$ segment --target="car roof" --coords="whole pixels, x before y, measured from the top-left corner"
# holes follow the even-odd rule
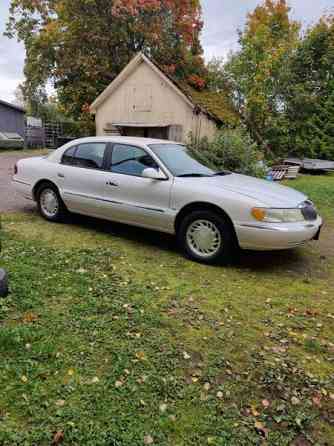
[[[76,143],[102,142],[116,143],[145,145],[156,144],[181,144],[183,143],[163,139],[159,139],[139,137],[117,136],[97,136],[91,137],[82,138],[72,141],[71,144]]]
[[[94,137],[87,137],[74,140],[55,150],[47,157],[48,160],[54,162],[60,162],[62,156],[65,151],[69,148],[78,144],[91,143],[101,142],[110,143],[118,143],[122,144],[135,145],[141,147],[145,147],[149,145],[156,144],[172,144],[183,145],[182,143],[159,139],[148,138],[138,137],[114,136],[96,136]]]

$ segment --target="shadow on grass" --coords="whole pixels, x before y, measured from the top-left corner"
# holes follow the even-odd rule
[[[181,256],[182,254],[175,237],[171,235],[137,227],[77,215],[71,215],[69,218],[69,223],[104,234],[130,241],[139,247],[144,245],[153,249],[172,252]],[[310,273],[314,259],[315,258],[302,247],[296,249],[280,251],[247,251],[241,250],[238,254],[236,259],[231,266],[246,269],[271,273],[280,271],[306,275]]]
[[[324,267],[327,262],[327,257],[321,255],[317,244],[314,244],[315,249],[311,250],[305,247],[288,250],[278,251],[249,251],[241,250],[231,265],[231,267],[265,273],[280,273],[290,274],[296,276],[322,276],[326,272]],[[155,250],[157,255],[161,251],[173,253],[181,257],[182,254],[175,237],[171,235],[150,230],[86,216],[71,214],[67,219],[66,223],[75,226],[100,234],[109,235],[116,238],[129,241],[139,250],[144,247],[147,247]],[[24,209],[24,213],[39,218],[36,209],[28,207]]]

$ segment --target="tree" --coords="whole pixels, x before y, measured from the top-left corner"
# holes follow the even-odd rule
[[[300,27],[298,23],[290,19],[289,14],[290,10],[285,0],[266,0],[252,12],[248,16],[245,28],[239,35],[240,50],[230,56],[229,60],[225,67],[225,77],[235,104],[240,114],[241,120],[245,123],[254,139],[269,152],[279,153],[281,146],[281,142],[285,137],[285,127],[281,125],[284,118],[284,95],[286,86],[289,81],[288,62],[298,43]]]
[[[7,27],[7,34],[10,38],[15,36],[25,44],[27,55],[25,66],[26,81],[24,87],[26,97],[32,101],[36,91],[41,91],[49,80],[53,82],[60,103],[72,117],[79,118],[88,113],[88,106],[97,96],[119,73],[137,52],[144,51],[172,74],[182,79],[197,78],[202,79],[205,73],[204,63],[199,38],[202,27],[200,0],[11,0],[10,17]]]
[[[287,119],[290,123],[289,132],[289,148],[291,152],[301,156],[320,157],[334,159],[334,16],[329,17],[323,17],[314,26],[309,28],[290,61],[289,67],[290,75],[290,81],[287,87],[285,97]]]
[[[213,57],[207,64],[207,88],[212,91],[217,92],[225,91],[229,89],[228,78],[225,71],[225,62],[224,58]]]
[[[14,95],[15,99],[14,103],[19,106],[23,108],[27,107],[26,106],[26,102],[24,97],[23,86],[20,84],[18,84],[18,85],[14,91]]]

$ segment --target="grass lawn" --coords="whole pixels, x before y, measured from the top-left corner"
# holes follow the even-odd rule
[[[172,237],[83,217],[72,217],[68,224],[50,224],[35,214],[6,214],[2,216],[2,249],[0,264],[10,272],[11,295],[0,301],[0,445],[50,445],[133,446],[149,444],[165,446],[242,445],[334,445],[334,176],[305,176],[287,184],[308,193],[315,201],[327,221],[321,241],[293,251],[277,253],[243,253],[238,263],[232,267],[210,267],[186,261],[178,252]]]

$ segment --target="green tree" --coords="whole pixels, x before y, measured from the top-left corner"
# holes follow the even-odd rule
[[[240,50],[230,56],[229,60],[225,67],[225,75],[229,89],[242,120],[249,130],[255,140],[269,152],[280,153],[282,142],[286,140],[286,129],[284,125],[284,98],[286,86],[289,81],[289,61],[298,44],[300,27],[298,23],[290,19],[289,14],[290,10],[285,0],[267,0],[248,15],[245,28],[239,35]]]
[[[285,96],[286,110],[286,118],[290,124],[289,131],[289,148],[291,152],[301,156],[320,157],[334,159],[334,17],[322,17],[320,21],[308,30],[290,61],[290,81],[287,87]]]
[[[207,63],[207,88],[212,91],[217,92],[225,91],[229,90],[229,85],[228,78],[227,74],[225,70],[225,58],[214,57]]]
[[[7,27],[7,35],[18,39],[24,42],[27,54],[25,66],[25,80],[24,90],[26,98],[33,102],[36,92],[42,91],[47,82],[53,82],[60,103],[69,115],[78,119],[89,112],[88,106],[107,85],[113,80],[136,53],[143,50],[174,75],[185,79],[193,77],[201,79],[205,73],[204,63],[199,38],[202,27],[200,0],[11,0],[10,17]]]

